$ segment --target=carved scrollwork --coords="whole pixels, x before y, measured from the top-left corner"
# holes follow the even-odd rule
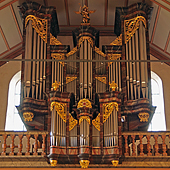
[[[107,54],[108,56],[108,60],[116,60],[121,57],[121,54]],[[113,63],[111,62],[109,62],[108,65],[109,66]]]
[[[70,131],[77,125],[78,121],[72,117],[72,116],[69,112],[69,131]]]
[[[100,81],[105,84],[106,84],[106,77],[94,77],[99,81]]]
[[[79,120],[79,126],[83,120],[84,118],[90,125],[90,120],[89,116],[81,116]]]
[[[95,47],[95,52],[100,55],[104,57],[106,57],[106,53],[105,55],[99,48]]]
[[[140,120],[140,122],[148,122],[149,117],[149,113],[139,113],[138,116]]]
[[[107,103],[103,104],[103,123],[106,122],[106,121],[114,109],[116,109],[117,112],[118,110],[118,103],[114,102],[110,102],[112,103]]]
[[[48,21],[47,19],[43,19],[36,17],[33,15],[28,15],[25,19],[25,28],[30,20],[32,21],[32,26],[36,31],[42,39],[44,41],[47,43],[47,35]],[[61,45],[63,44],[59,41],[50,33],[50,45]]]
[[[53,102],[51,104],[51,112],[54,108],[55,106],[55,109],[60,117],[61,117],[64,122],[66,123],[66,117],[67,109],[67,105],[65,103]]]
[[[78,103],[77,109],[78,108],[85,107],[92,108],[91,102],[87,99],[81,99]]]
[[[51,57],[57,60],[64,60],[65,58],[63,53],[51,53]],[[61,62],[60,63],[64,66],[64,62],[59,61]]]
[[[66,84],[67,84],[77,79],[77,77],[66,77]]]
[[[84,36],[80,38],[79,41],[79,48],[82,42],[83,43],[86,39],[90,44],[92,48],[93,46],[93,39],[92,38],[87,36]]]
[[[92,120],[92,123],[97,130],[100,131],[100,113],[99,113],[96,118]]]
[[[121,35],[117,37],[114,41],[109,44],[112,45],[122,46],[122,34],[119,34]]]
[[[77,46],[73,48],[70,52],[66,54],[66,57],[68,57],[72,55],[77,52]]]
[[[32,112],[25,112],[24,111],[23,116],[25,123],[27,121],[31,121],[29,122],[33,121],[34,115]]]
[[[146,19],[142,16],[138,16],[136,17],[128,20],[124,20],[124,32],[125,40],[125,44],[129,41],[135,32],[139,27],[140,23],[140,21],[142,21],[146,29]]]

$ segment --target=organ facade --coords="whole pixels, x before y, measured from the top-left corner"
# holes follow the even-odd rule
[[[124,142],[120,133],[127,131],[146,131],[154,113],[154,108],[151,101],[150,63],[145,61],[149,59],[148,20],[151,8],[144,3],[139,3],[126,7],[116,8],[115,23],[115,33],[118,37],[108,45],[102,44],[102,51],[99,47],[99,31],[90,26],[90,21],[89,14],[96,11],[89,11],[87,6],[81,7],[78,13],[82,15],[82,22],[79,27],[73,30],[73,38],[74,48],[70,49],[69,45],[64,45],[56,39],[59,33],[59,29],[56,12],[54,7],[44,7],[34,2],[25,2],[20,7],[23,17],[23,43],[22,58],[26,60],[22,64],[22,74],[21,81],[22,85],[21,92],[21,102],[18,108],[20,116],[28,130],[45,130],[50,132],[47,141],[47,149],[48,157],[52,165],[61,164],[80,164],[82,168],[86,168],[90,164],[114,164],[121,163],[124,150],[122,146]]]

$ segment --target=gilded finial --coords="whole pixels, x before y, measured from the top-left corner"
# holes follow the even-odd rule
[[[52,166],[56,166],[57,164],[57,160],[50,160],[51,167]]]
[[[59,82],[58,84],[57,81],[54,81],[56,82],[52,84],[52,88],[56,91],[59,87],[61,83]]]
[[[115,90],[118,86],[113,80],[111,84],[109,81],[110,88],[113,90],[111,91],[115,91]]]
[[[90,161],[88,160],[80,160],[79,162],[81,166],[81,168],[88,168]]]
[[[82,7],[79,2],[80,7],[79,10],[80,11],[75,11],[76,14],[81,14],[83,18],[81,26],[82,25],[90,25],[90,19],[89,14],[93,13],[97,10],[89,11],[87,6],[85,5]]]
[[[116,167],[118,165],[119,161],[117,160],[112,160],[111,163],[112,161],[112,165]]]

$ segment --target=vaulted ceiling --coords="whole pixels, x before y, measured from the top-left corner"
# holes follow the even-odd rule
[[[149,29],[149,35],[151,54],[160,59],[170,58],[170,0],[34,0],[34,1],[46,6],[55,6],[56,8],[60,30],[59,36],[62,43],[62,37],[65,35],[71,36],[71,31],[80,25],[82,19],[81,15],[77,15],[74,11],[79,11],[79,3],[88,5],[90,10],[96,10],[96,12],[90,15],[91,21],[91,25],[100,31],[100,36],[110,36],[115,38],[114,32],[115,12],[116,7],[123,7],[128,6],[134,3],[144,1],[148,4],[153,7]],[[21,14],[18,8],[19,4],[23,2],[22,0],[0,0],[0,58],[13,58],[21,54],[22,46],[22,19]],[[4,63],[0,63],[1,66]]]

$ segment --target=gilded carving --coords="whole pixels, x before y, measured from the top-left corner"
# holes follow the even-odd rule
[[[113,90],[111,91],[115,91],[115,90],[118,86],[113,80],[111,84],[109,81],[110,88]]]
[[[42,39],[44,41],[47,43],[47,33],[48,21],[47,19],[43,19],[36,17],[33,15],[28,15],[25,20],[25,28],[27,25],[29,20],[30,21],[31,19],[32,23],[32,26],[36,31]],[[50,45],[61,45],[63,44],[59,41],[50,33]]]
[[[92,123],[97,130],[100,131],[100,113],[99,113],[96,118],[92,120]]]
[[[99,48],[95,47],[95,52],[100,55],[104,57],[106,57],[106,53],[105,55]]]
[[[142,16],[138,16],[136,17],[128,20],[124,20],[124,32],[125,40],[125,44],[129,41],[135,32],[139,27],[140,23],[140,21],[142,21],[146,29],[146,19]]]
[[[57,164],[57,160],[50,160],[51,167],[52,166],[56,166]]]
[[[117,160],[112,160],[111,163],[112,161],[112,165],[116,167],[118,165],[119,161]]]
[[[66,54],[66,57],[68,57],[72,55],[77,52],[77,46],[73,48],[70,52]]]
[[[51,53],[51,57],[57,60],[64,60],[65,58],[63,53]],[[64,66],[64,62],[59,61],[61,62],[60,63]]]
[[[89,116],[81,116],[79,120],[79,126],[83,120],[84,118],[90,125],[90,120]]]
[[[117,37],[114,41],[109,44],[112,45],[122,46],[122,34],[119,34],[121,35]]]
[[[85,5],[82,7],[79,2],[80,7],[78,12],[77,10],[75,13],[77,14],[81,14],[82,16],[82,24],[80,25],[89,25],[90,23],[90,19],[89,14],[93,13],[97,10],[89,11],[87,6]]]
[[[69,131],[70,131],[77,125],[78,121],[72,117],[72,116],[69,112]]]
[[[82,42],[83,43],[86,39],[90,44],[92,48],[93,46],[93,39],[90,37],[86,36],[82,36],[79,40],[79,48]]]
[[[108,60],[116,60],[121,57],[121,54],[107,54],[108,56]],[[108,65],[109,66],[113,63],[111,62],[109,62]]]
[[[81,166],[81,168],[88,168],[90,161],[88,160],[80,160],[79,162]]]
[[[116,109],[117,112],[118,110],[118,104],[115,102],[110,102],[112,103],[107,103],[103,104],[103,123],[106,121],[114,109]]]
[[[87,99],[81,99],[78,103],[77,109],[78,108],[85,107],[92,108],[91,102]]]
[[[106,84],[106,77],[95,77],[95,78],[105,84]]]
[[[140,122],[148,122],[149,117],[149,113],[139,113],[138,116],[140,120]]]
[[[77,77],[66,77],[66,84],[67,84],[77,79]]]
[[[55,106],[55,109],[60,117],[61,117],[64,122],[66,122],[66,117],[67,109],[67,105],[65,103],[53,102],[51,104],[51,112],[54,108]]]
[[[27,121],[31,121],[29,122],[33,121],[34,115],[32,112],[25,112],[24,111],[23,116],[25,123]]]
[[[54,81],[56,82],[52,84],[52,88],[56,91],[59,87],[61,83],[59,82],[58,84],[57,81]]]

